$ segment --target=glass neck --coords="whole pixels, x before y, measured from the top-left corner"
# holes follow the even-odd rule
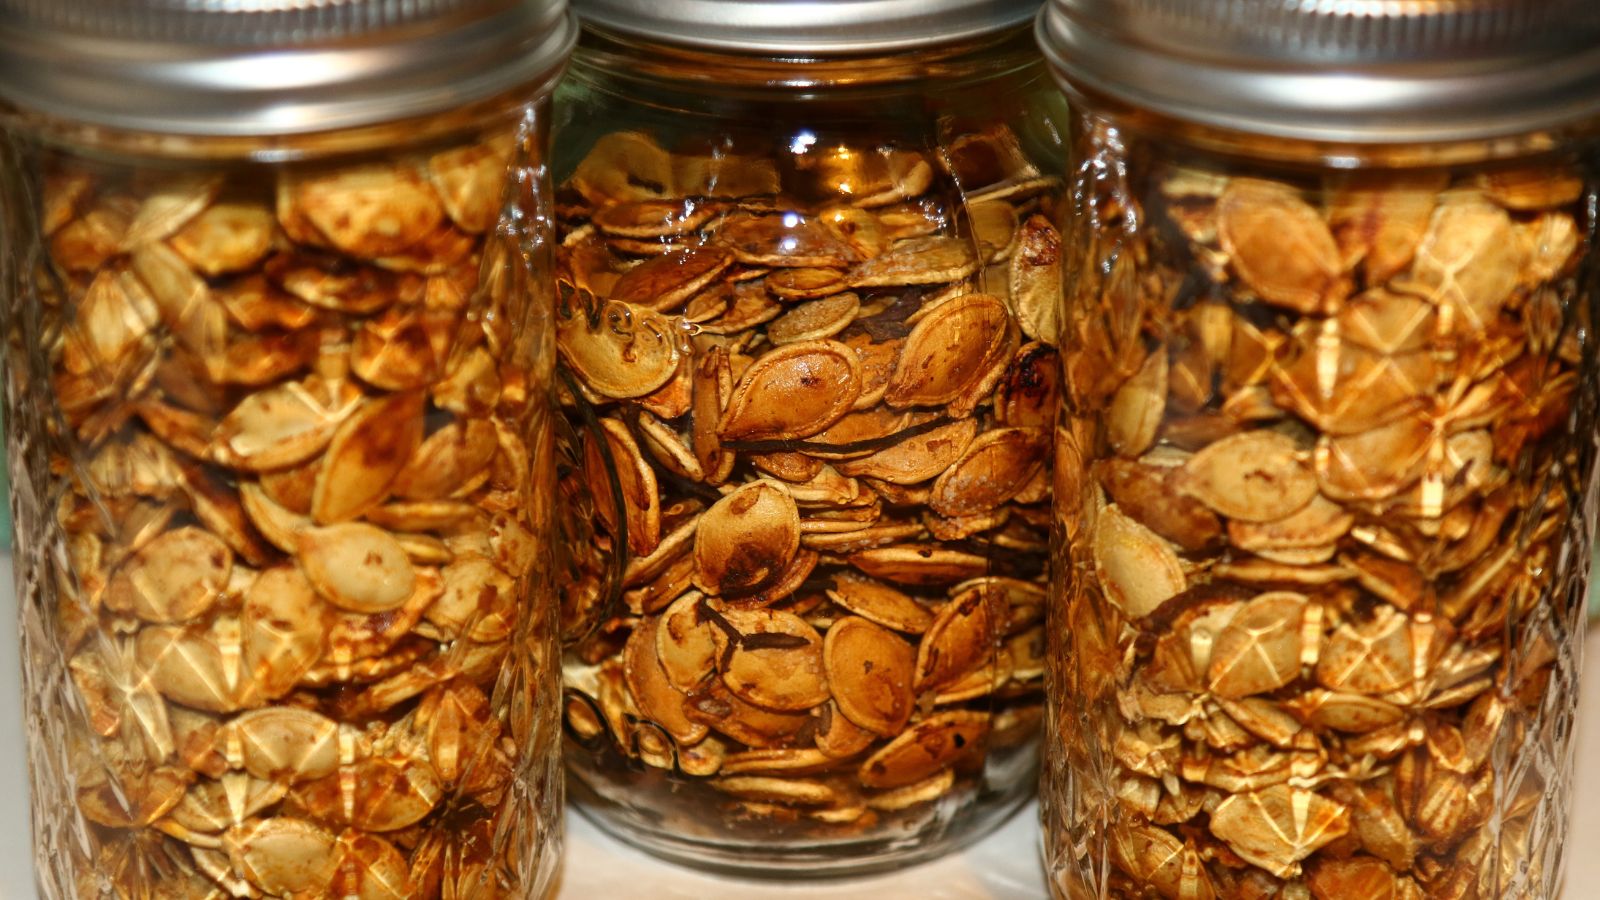
[[[730,53],[663,43],[587,27],[573,64],[573,77],[584,80],[606,80],[709,95],[758,97],[770,101],[786,94],[802,97],[904,92],[933,80],[950,89],[1005,78],[1041,61],[1029,26],[1000,31],[979,39],[884,54],[812,57]]]

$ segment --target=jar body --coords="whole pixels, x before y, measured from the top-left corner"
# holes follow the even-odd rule
[[[942,852],[996,824],[1031,790],[1040,693],[1050,420],[1058,370],[1053,299],[1058,289],[1058,95],[1021,35],[951,61],[947,80],[904,59],[854,63],[860,83],[827,82],[849,67],[634,54],[654,83],[583,44],[557,103],[556,165],[562,234],[558,343],[579,411],[594,425],[581,474],[601,489],[614,475],[624,506],[596,517],[625,562],[617,614],[566,658],[568,759],[578,806],[624,840],[691,865],[737,871],[836,873],[889,867]]]
[[[114,149],[29,129],[10,134],[8,424],[18,518],[16,572],[21,609],[35,848],[42,897],[244,896],[529,897],[549,889],[560,849],[555,586],[542,549],[550,533],[553,338],[548,291],[548,239],[504,226],[503,212],[540,202],[546,95],[529,91],[428,139],[328,154],[306,141],[283,163],[258,162],[283,145],[171,141],[124,133]]]
[[[1076,281],[1066,296],[1067,382],[1057,443],[1057,587],[1050,610],[1050,701],[1042,798],[1049,876],[1055,896],[1552,897],[1557,887],[1567,811],[1593,495],[1595,257],[1592,160],[1563,153],[1428,166],[1419,147],[1409,168],[1283,162],[1207,149],[1116,116],[1087,113],[1075,125],[1082,199],[1068,241]]]

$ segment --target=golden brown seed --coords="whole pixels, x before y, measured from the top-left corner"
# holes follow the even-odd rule
[[[1049,454],[1048,432],[1041,428],[996,428],[986,432],[971,443],[959,459],[941,474],[934,483],[928,502],[929,508],[940,515],[949,517],[978,515],[989,511],[1015,497],[1040,473]]]
[[[1044,216],[1035,214],[1029,217],[1020,227],[1009,265],[1009,294],[1016,310],[1022,331],[1030,338],[1052,345],[1058,343],[1060,325],[1059,321],[1062,290],[1061,238],[1059,232]]]
[[[901,637],[863,618],[853,616],[836,621],[828,630],[824,645],[824,656],[829,686],[839,711],[853,723],[881,736],[890,737],[899,733],[909,720],[914,704],[912,681],[915,674],[916,651]]]
[[[1322,847],[1346,834],[1350,828],[1349,810],[1341,804],[1310,791],[1279,785],[1258,792],[1229,795],[1211,815],[1211,831],[1244,859],[1280,877],[1291,877],[1298,872],[1298,863]]]
[[[1169,364],[1166,353],[1158,351],[1149,355],[1136,374],[1125,382],[1114,395],[1107,417],[1107,436],[1113,450],[1125,457],[1136,457],[1144,453],[1154,442],[1167,409]]]
[[[1139,618],[1154,612],[1160,605],[1186,588],[1187,580],[1178,557],[1171,547],[1155,533],[1122,513],[1116,506],[1112,505],[1101,511],[1093,533],[1093,553],[1097,577],[1109,600],[1130,617]]]
[[[800,531],[798,510],[789,491],[778,482],[761,480],[744,485],[721,499],[702,515],[694,533],[695,584],[711,595],[756,590],[771,581],[787,568],[799,548]]]
[[[404,392],[367,402],[341,424],[327,447],[312,495],[311,514],[315,521],[326,524],[354,518],[385,499],[391,483],[420,445],[423,432],[424,397],[420,392]]]
[[[701,610],[702,594],[690,590],[678,598],[662,613],[656,628],[656,655],[669,681],[681,691],[690,691],[716,669],[717,649],[714,627],[708,617]]]
[[[907,339],[886,388],[885,401],[893,407],[957,405],[951,413],[963,416],[998,380],[1011,354],[1014,329],[1007,306],[1000,299],[988,294],[970,294],[945,303],[917,323]]]
[[[984,713],[965,711],[952,711],[933,715],[915,724],[864,761],[857,774],[863,785],[874,788],[898,788],[921,781],[932,776],[966,756],[981,753],[989,730],[989,716]]]
[[[1217,635],[1211,651],[1207,677],[1210,689],[1220,697],[1235,699],[1278,689],[1298,677],[1301,665],[1301,630],[1308,600],[1304,595],[1288,592],[1272,592],[1257,596],[1243,606]]]
[[[340,608],[359,613],[379,613],[399,607],[412,595],[416,574],[402,547],[390,534],[373,526],[359,523],[343,523],[302,531],[297,538],[298,561],[319,594]]]
[[[880,451],[857,459],[842,461],[836,467],[841,474],[882,480],[895,484],[919,484],[940,475],[961,458],[972,444],[978,425],[973,419],[962,418],[907,437]]]
[[[849,285],[854,288],[863,288],[923,284],[936,284],[952,282],[968,277],[978,269],[979,261],[970,243],[961,239],[945,237],[927,237],[903,241],[882,254],[858,265],[849,275]]]
[[[304,461],[322,451],[332,439],[339,426],[356,408],[355,398],[325,390],[317,383],[290,383],[254,393],[239,403],[218,425],[212,452],[217,461],[227,466],[255,471],[284,468]]]
[[[640,264],[622,275],[609,290],[610,299],[662,312],[673,312],[710,285],[733,261],[733,255],[720,247],[697,247],[664,254]]]
[[[852,573],[844,573],[836,578],[833,589],[828,591],[828,597],[837,605],[861,617],[904,633],[921,634],[928,630],[934,619],[934,614],[907,595],[889,586]]]
[[[825,673],[822,638],[813,627],[794,614],[771,609],[727,609],[716,614],[714,621],[719,623],[713,633],[719,649],[719,666],[723,682],[738,698],[767,709],[782,711],[805,711],[829,698],[829,688]]]
[[[629,429],[620,421],[607,417],[600,421],[619,483],[627,517],[627,538],[630,551],[637,556],[648,556],[660,543],[661,513],[657,481],[653,470],[645,460]]]
[[[1196,498],[1221,515],[1249,522],[1267,522],[1285,517],[1304,507],[1317,492],[1317,480],[1292,438],[1272,431],[1256,430],[1228,437],[1207,446],[1187,461],[1175,478],[1174,486],[1179,492]]]
[[[1339,277],[1342,268],[1338,247],[1321,216],[1290,189],[1280,183],[1244,178],[1232,179],[1218,202],[1218,238],[1240,278],[1265,301],[1303,313],[1315,312],[1340,290]]]
[[[977,669],[991,659],[999,643],[1001,625],[996,616],[997,609],[991,594],[981,586],[963,591],[946,602],[937,612],[917,648],[915,682],[914,687],[919,691],[946,687]]]
[[[657,653],[659,620],[652,618],[644,621],[630,635],[623,654],[624,673],[632,698],[646,718],[660,725],[677,740],[686,744],[694,743],[706,735],[707,729],[704,724],[690,720],[683,709],[688,696],[668,679]]]
[[[716,431],[720,440],[782,440],[808,437],[824,430],[849,412],[861,389],[861,370],[855,354],[847,347],[833,340],[794,343],[764,354],[740,377]]]
[[[103,600],[108,608],[121,612],[131,612],[144,621],[158,623],[177,623],[189,621],[201,615],[217,600],[228,581],[233,564],[233,555],[228,546],[210,533],[194,527],[184,527],[163,534],[134,553],[118,570],[107,585]]]
[[[317,231],[336,247],[360,258],[371,259],[400,254],[435,230],[445,215],[437,196],[413,166],[374,164],[360,167],[343,167],[325,175],[288,178],[295,207]]]
[[[592,322],[580,311],[557,321],[557,345],[562,357],[588,388],[604,396],[618,399],[644,396],[661,387],[672,377],[679,364],[679,353],[673,325],[666,317],[644,307],[611,301],[600,306]]]

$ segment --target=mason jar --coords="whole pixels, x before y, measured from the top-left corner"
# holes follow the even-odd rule
[[[1038,5],[1029,1],[822,4],[797,17],[783,3],[714,1],[696,6],[597,0],[574,4],[588,28],[557,100],[554,161],[559,232],[557,338],[574,421],[586,424],[585,464],[572,473],[602,498],[613,485],[623,502],[595,509],[595,529],[622,563],[620,599],[600,630],[566,657],[568,763],[578,807],[608,831],[652,852],[699,867],[757,873],[829,874],[887,868],[948,851],[994,826],[1032,791],[1041,694],[1052,423],[1060,362],[1056,344],[1063,109],[1026,26]]]
[[[1600,24],[1590,3],[1308,4],[1268,0],[1190,3],[1180,19],[1152,0],[1054,0],[1040,22],[1040,39],[1073,103],[1074,169],[1062,330],[1066,384],[1059,423],[1043,811],[1049,880],[1056,897],[1545,898],[1556,896],[1572,786],[1572,755],[1595,486],[1596,155],[1589,135],[1600,105]]]
[[[191,5],[7,0],[0,7],[0,93],[4,98],[6,380],[34,848],[41,897],[535,897],[549,889],[561,847],[557,619],[550,559],[554,334],[545,150],[549,93],[577,31],[564,3],[473,0],[421,5],[372,0]]]

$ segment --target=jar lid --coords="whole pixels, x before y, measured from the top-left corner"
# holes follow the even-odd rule
[[[1050,0],[1038,23],[1039,42],[1065,84],[1171,117],[1263,135],[1319,141],[1370,143],[1470,140],[1526,133],[1565,124],[1600,112],[1600,2],[1593,0],[1098,0]]]
[[[573,0],[574,8],[584,22],[615,32],[678,45],[723,51],[828,56],[902,50],[954,42],[1026,24],[1037,12],[1043,0]]]
[[[290,135],[390,122],[450,110],[555,74],[566,59],[578,31],[564,0],[0,0],[0,96],[23,108],[93,125],[175,134],[227,136]]]

